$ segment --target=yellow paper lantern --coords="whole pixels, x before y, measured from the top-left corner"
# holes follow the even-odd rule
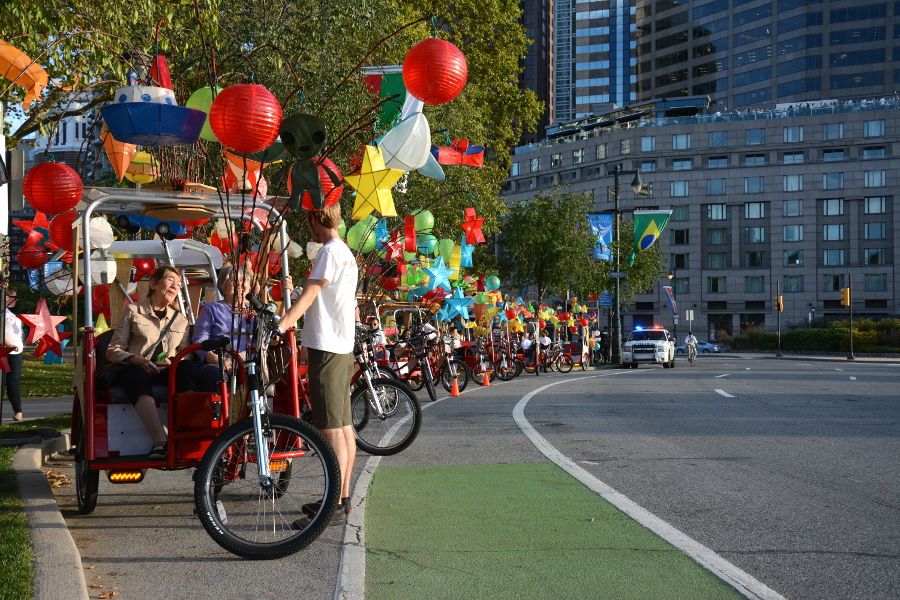
[[[135,153],[125,173],[125,178],[131,182],[138,184],[147,184],[152,182],[159,177],[159,165],[155,158],[147,152],[143,151]]]

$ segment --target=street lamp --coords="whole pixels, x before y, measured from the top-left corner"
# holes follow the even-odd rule
[[[673,260],[672,271],[666,277],[671,283],[673,307],[673,335],[676,341],[676,346],[678,342],[677,326],[678,324],[677,303],[677,295],[676,291],[677,281],[677,268]]]
[[[614,173],[614,209],[616,250],[615,257],[615,272],[613,276],[615,280],[615,307],[616,319],[614,347],[616,351],[614,362],[621,364],[622,360],[622,333],[620,281],[624,275],[620,269],[620,211],[619,204],[620,188],[619,179],[620,175],[634,175],[630,185],[632,190],[637,196],[641,191],[643,186],[639,170],[623,170],[621,164],[617,164]]]

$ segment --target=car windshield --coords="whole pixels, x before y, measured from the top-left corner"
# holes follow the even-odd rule
[[[660,330],[647,330],[643,331],[633,331],[629,337],[629,341],[645,341],[652,340],[650,341],[666,340],[665,332]]]

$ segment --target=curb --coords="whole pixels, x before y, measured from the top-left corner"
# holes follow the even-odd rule
[[[55,453],[68,451],[70,444],[70,435],[64,432],[61,436],[47,440],[40,444],[23,445],[13,456],[13,465],[24,506],[34,554],[34,600],[76,599],[87,600],[88,594],[80,554],[62,516],[44,473],[41,468],[46,458]]]

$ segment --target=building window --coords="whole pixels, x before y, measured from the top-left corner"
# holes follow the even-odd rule
[[[631,153],[631,139],[624,139],[620,141],[620,154],[625,155]]]
[[[762,268],[769,265],[765,264],[765,251],[748,251],[744,253],[744,266],[747,268]]]
[[[744,159],[744,165],[750,167],[761,166],[765,166],[766,162],[766,154],[747,154]]]
[[[761,219],[765,217],[765,207],[766,203],[759,202],[744,203],[745,213],[745,219]]]
[[[830,249],[824,250],[823,257],[823,264],[826,266],[839,266],[844,265],[844,250],[840,249]]]
[[[886,239],[886,222],[864,223],[864,239],[869,240],[877,240]]]
[[[689,245],[689,237],[690,229],[672,229],[672,245]]]
[[[727,210],[725,204],[709,204],[706,211],[707,219],[711,221],[724,220],[727,218]]]
[[[863,160],[869,160],[883,158],[887,156],[885,147],[881,146],[882,147],[868,147],[863,149],[862,156]]]
[[[689,194],[689,184],[687,180],[679,180],[670,182],[670,197],[687,197]]]
[[[885,256],[886,252],[884,248],[864,248],[864,264],[869,265],[881,265],[886,263]]]
[[[803,275],[799,276],[785,276],[783,279],[783,289],[784,293],[800,293],[804,291],[804,286]]]
[[[726,131],[714,131],[709,133],[708,145],[712,148],[724,147],[728,147],[728,137]]]
[[[715,228],[707,230],[707,240],[708,244],[713,245],[722,245],[726,244],[727,236],[727,229],[723,228]]]
[[[757,227],[749,227],[745,228],[745,239],[747,244],[764,243],[765,241],[765,227],[761,226]]]
[[[803,175],[783,175],[783,192],[796,192],[803,191]]]
[[[712,169],[713,168],[728,168],[728,156],[712,156],[707,159],[707,167]]]
[[[679,205],[672,208],[672,214],[670,218],[671,221],[685,221],[689,220],[689,205]]]
[[[845,274],[835,274],[833,275],[828,275],[824,276],[824,284],[823,291],[840,291],[841,287],[845,287]]]
[[[520,164],[517,162],[513,162],[511,166],[510,175],[512,177],[518,176],[520,173]]]
[[[804,141],[804,130],[802,126],[789,126],[783,128],[783,141],[786,143],[798,143]]]
[[[843,130],[843,123],[829,123],[824,125],[823,139],[827,141],[832,140],[838,140],[843,139],[844,135]]]
[[[690,288],[689,284],[690,280],[688,277],[676,277],[674,281],[675,292],[676,296],[688,294],[690,293]]]
[[[783,206],[784,217],[797,217],[803,215],[803,199],[792,199],[790,200],[784,200]]]
[[[886,212],[886,204],[885,197],[866,197],[864,200],[864,210],[865,214],[882,214]]]
[[[765,291],[765,280],[764,276],[745,276],[745,293],[761,293]]]
[[[822,156],[823,161],[827,162],[836,161],[840,161],[845,159],[845,155],[844,150],[840,149],[836,149],[834,150],[824,150]]]
[[[551,155],[551,160],[550,164],[551,168],[555,168],[561,166],[561,154],[557,153]]]
[[[746,132],[746,145],[761,145],[765,143],[765,130],[762,128],[758,128],[754,129],[748,129]]]
[[[727,268],[727,253],[721,252],[715,253],[707,253],[708,268],[713,269],[722,269]]]
[[[804,152],[800,151],[798,152],[785,152],[783,156],[783,164],[800,164],[804,163],[805,159]]]
[[[687,269],[689,265],[689,254],[685,253],[675,253],[671,255],[671,259],[670,264],[673,270],[676,269]]]
[[[602,160],[607,158],[608,146],[605,142],[596,146],[596,160]]]
[[[726,277],[707,277],[707,293],[726,293]]]
[[[707,195],[724,195],[726,192],[726,179],[722,178],[723,179],[711,179],[707,181]]]
[[[764,189],[764,176],[755,176],[753,177],[744,177],[744,193],[746,194],[763,193]]]
[[[885,170],[879,170],[877,171],[864,171],[864,187],[870,188],[885,187]]]
[[[839,216],[844,214],[843,205],[843,198],[835,198],[831,199],[823,199],[823,216]]]
[[[672,169],[676,171],[687,170],[692,170],[692,159],[677,159],[672,161]]]
[[[784,252],[784,267],[791,267],[802,266],[803,262],[803,250],[789,250]]]
[[[674,134],[672,143],[674,150],[687,150],[691,148],[691,134]]]
[[[645,136],[641,138],[641,148],[642,152],[655,152],[655,136]]]
[[[887,291],[887,274],[865,274],[864,283],[864,290],[867,292],[883,292]]]
[[[538,172],[540,167],[540,159],[538,158],[534,158],[530,159],[530,172],[533,173]]]
[[[823,174],[823,189],[830,190],[843,189],[844,185],[843,180],[843,172],[828,172]]]
[[[584,162],[584,148],[577,148],[579,149],[574,149],[572,153],[573,157],[573,164],[580,164]]]
[[[803,233],[803,225],[786,225],[783,227],[784,231],[784,242],[796,242],[803,241],[804,238]]]
[[[842,241],[844,238],[844,224],[829,224],[823,226],[823,241]]]
[[[864,137],[879,137],[884,135],[885,129],[885,120],[872,120],[864,122]]]
[[[652,172],[656,171],[657,164],[655,160],[647,160],[649,161],[644,161],[640,163],[640,170],[643,172]]]

